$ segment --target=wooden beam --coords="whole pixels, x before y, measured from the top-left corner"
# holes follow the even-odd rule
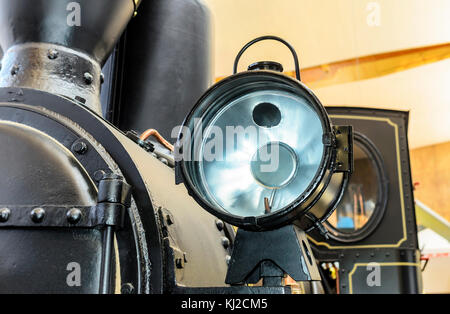
[[[312,88],[316,88],[375,78],[421,66],[427,64],[437,62],[445,59],[450,58],[450,43],[436,45],[423,47],[378,54],[339,61],[301,69],[302,81]],[[289,71],[284,73],[295,78],[295,71]],[[218,77],[215,82],[220,80],[225,77]]]

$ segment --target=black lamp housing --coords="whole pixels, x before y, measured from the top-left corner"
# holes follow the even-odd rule
[[[178,137],[175,151],[177,158],[175,169],[177,183],[183,182],[189,193],[202,207],[215,216],[235,226],[251,231],[262,231],[275,229],[293,222],[298,225],[304,230],[311,230],[316,227],[323,228],[320,223],[327,219],[331,214],[342,196],[353,168],[352,147],[352,126],[338,127],[332,125],[323,106],[311,90],[300,81],[279,73],[282,67],[279,63],[267,61],[251,64],[252,70],[234,74],[220,81],[207,90],[192,109],[184,121]],[[300,98],[306,102],[320,121],[323,133],[320,139],[323,149],[319,166],[312,179],[304,190],[292,202],[276,211],[254,216],[238,215],[230,212],[213,201],[210,194],[205,186],[204,179],[199,170],[202,165],[202,161],[194,160],[186,160],[186,150],[191,148],[199,142],[195,129],[205,130],[210,122],[229,104],[243,95],[255,93],[268,90],[278,91]],[[268,39],[274,39],[282,42],[286,41],[273,36],[265,36],[254,40],[245,46],[237,56],[234,69],[236,72],[238,60],[244,50],[257,41]],[[297,78],[300,78],[296,53],[289,44],[293,53],[297,71]],[[189,135],[184,134],[183,130],[191,130]],[[202,122],[195,124],[200,118]]]

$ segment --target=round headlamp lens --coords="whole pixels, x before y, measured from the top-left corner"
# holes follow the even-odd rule
[[[214,210],[241,217],[257,217],[278,212],[292,204],[307,190],[320,168],[324,152],[324,146],[322,139],[324,132],[323,121],[311,101],[301,89],[293,88],[280,82],[259,80],[251,76],[245,79],[233,81],[213,89],[202,98],[184,124],[189,130],[190,143],[188,153],[184,142],[183,164],[184,175],[197,196],[206,204]]]

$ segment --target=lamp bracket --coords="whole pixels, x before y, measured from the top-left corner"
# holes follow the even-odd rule
[[[353,171],[353,130],[352,126],[333,126],[335,136],[336,156],[336,167],[335,172],[347,172],[351,174]]]
[[[281,228],[273,230],[261,232],[255,232],[238,229],[236,236],[225,282],[232,285],[250,283],[256,283],[262,278],[264,286],[281,286],[282,279],[286,273],[296,281],[319,281],[321,280],[317,265],[308,242],[305,232],[293,225],[288,225]]]

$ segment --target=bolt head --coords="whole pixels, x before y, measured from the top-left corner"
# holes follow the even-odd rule
[[[224,227],[224,222],[222,220],[218,219],[217,218],[215,222],[217,227],[219,231],[222,231]]]
[[[56,59],[58,57],[59,53],[58,51],[54,49],[50,49],[48,52],[48,58],[52,60]]]
[[[13,76],[17,74],[18,73],[20,68],[19,67],[18,65],[14,65],[11,69],[11,75],[13,75]]]
[[[76,153],[81,155],[82,154],[86,153],[88,149],[88,147],[86,143],[82,141],[78,141],[72,145],[72,150]]]
[[[10,215],[11,214],[10,209],[6,208],[1,208],[0,211],[0,222],[5,222],[9,219]]]
[[[225,237],[222,237],[222,244],[225,249],[227,249],[229,247],[230,243],[229,239]]]
[[[170,214],[167,214],[166,217],[166,221],[168,225],[170,225],[174,224],[173,218],[172,218]]]
[[[30,216],[33,222],[38,223],[42,222],[45,216],[45,210],[42,208],[35,208],[31,211]]]
[[[135,288],[134,290],[134,286],[130,283],[124,283],[121,287],[121,294],[134,294]]]
[[[184,264],[182,258],[176,258],[175,261],[176,267],[180,269],[184,267]]]
[[[93,80],[93,78],[92,74],[88,73],[90,72],[85,72],[83,76],[84,78],[85,83],[89,85],[92,84]]]
[[[105,171],[101,170],[96,170],[98,171],[95,171],[93,176],[95,181],[97,181],[97,182],[103,179],[105,175]]]
[[[67,219],[70,224],[76,224],[81,220],[82,214],[81,210],[77,208],[71,208],[67,213]]]

